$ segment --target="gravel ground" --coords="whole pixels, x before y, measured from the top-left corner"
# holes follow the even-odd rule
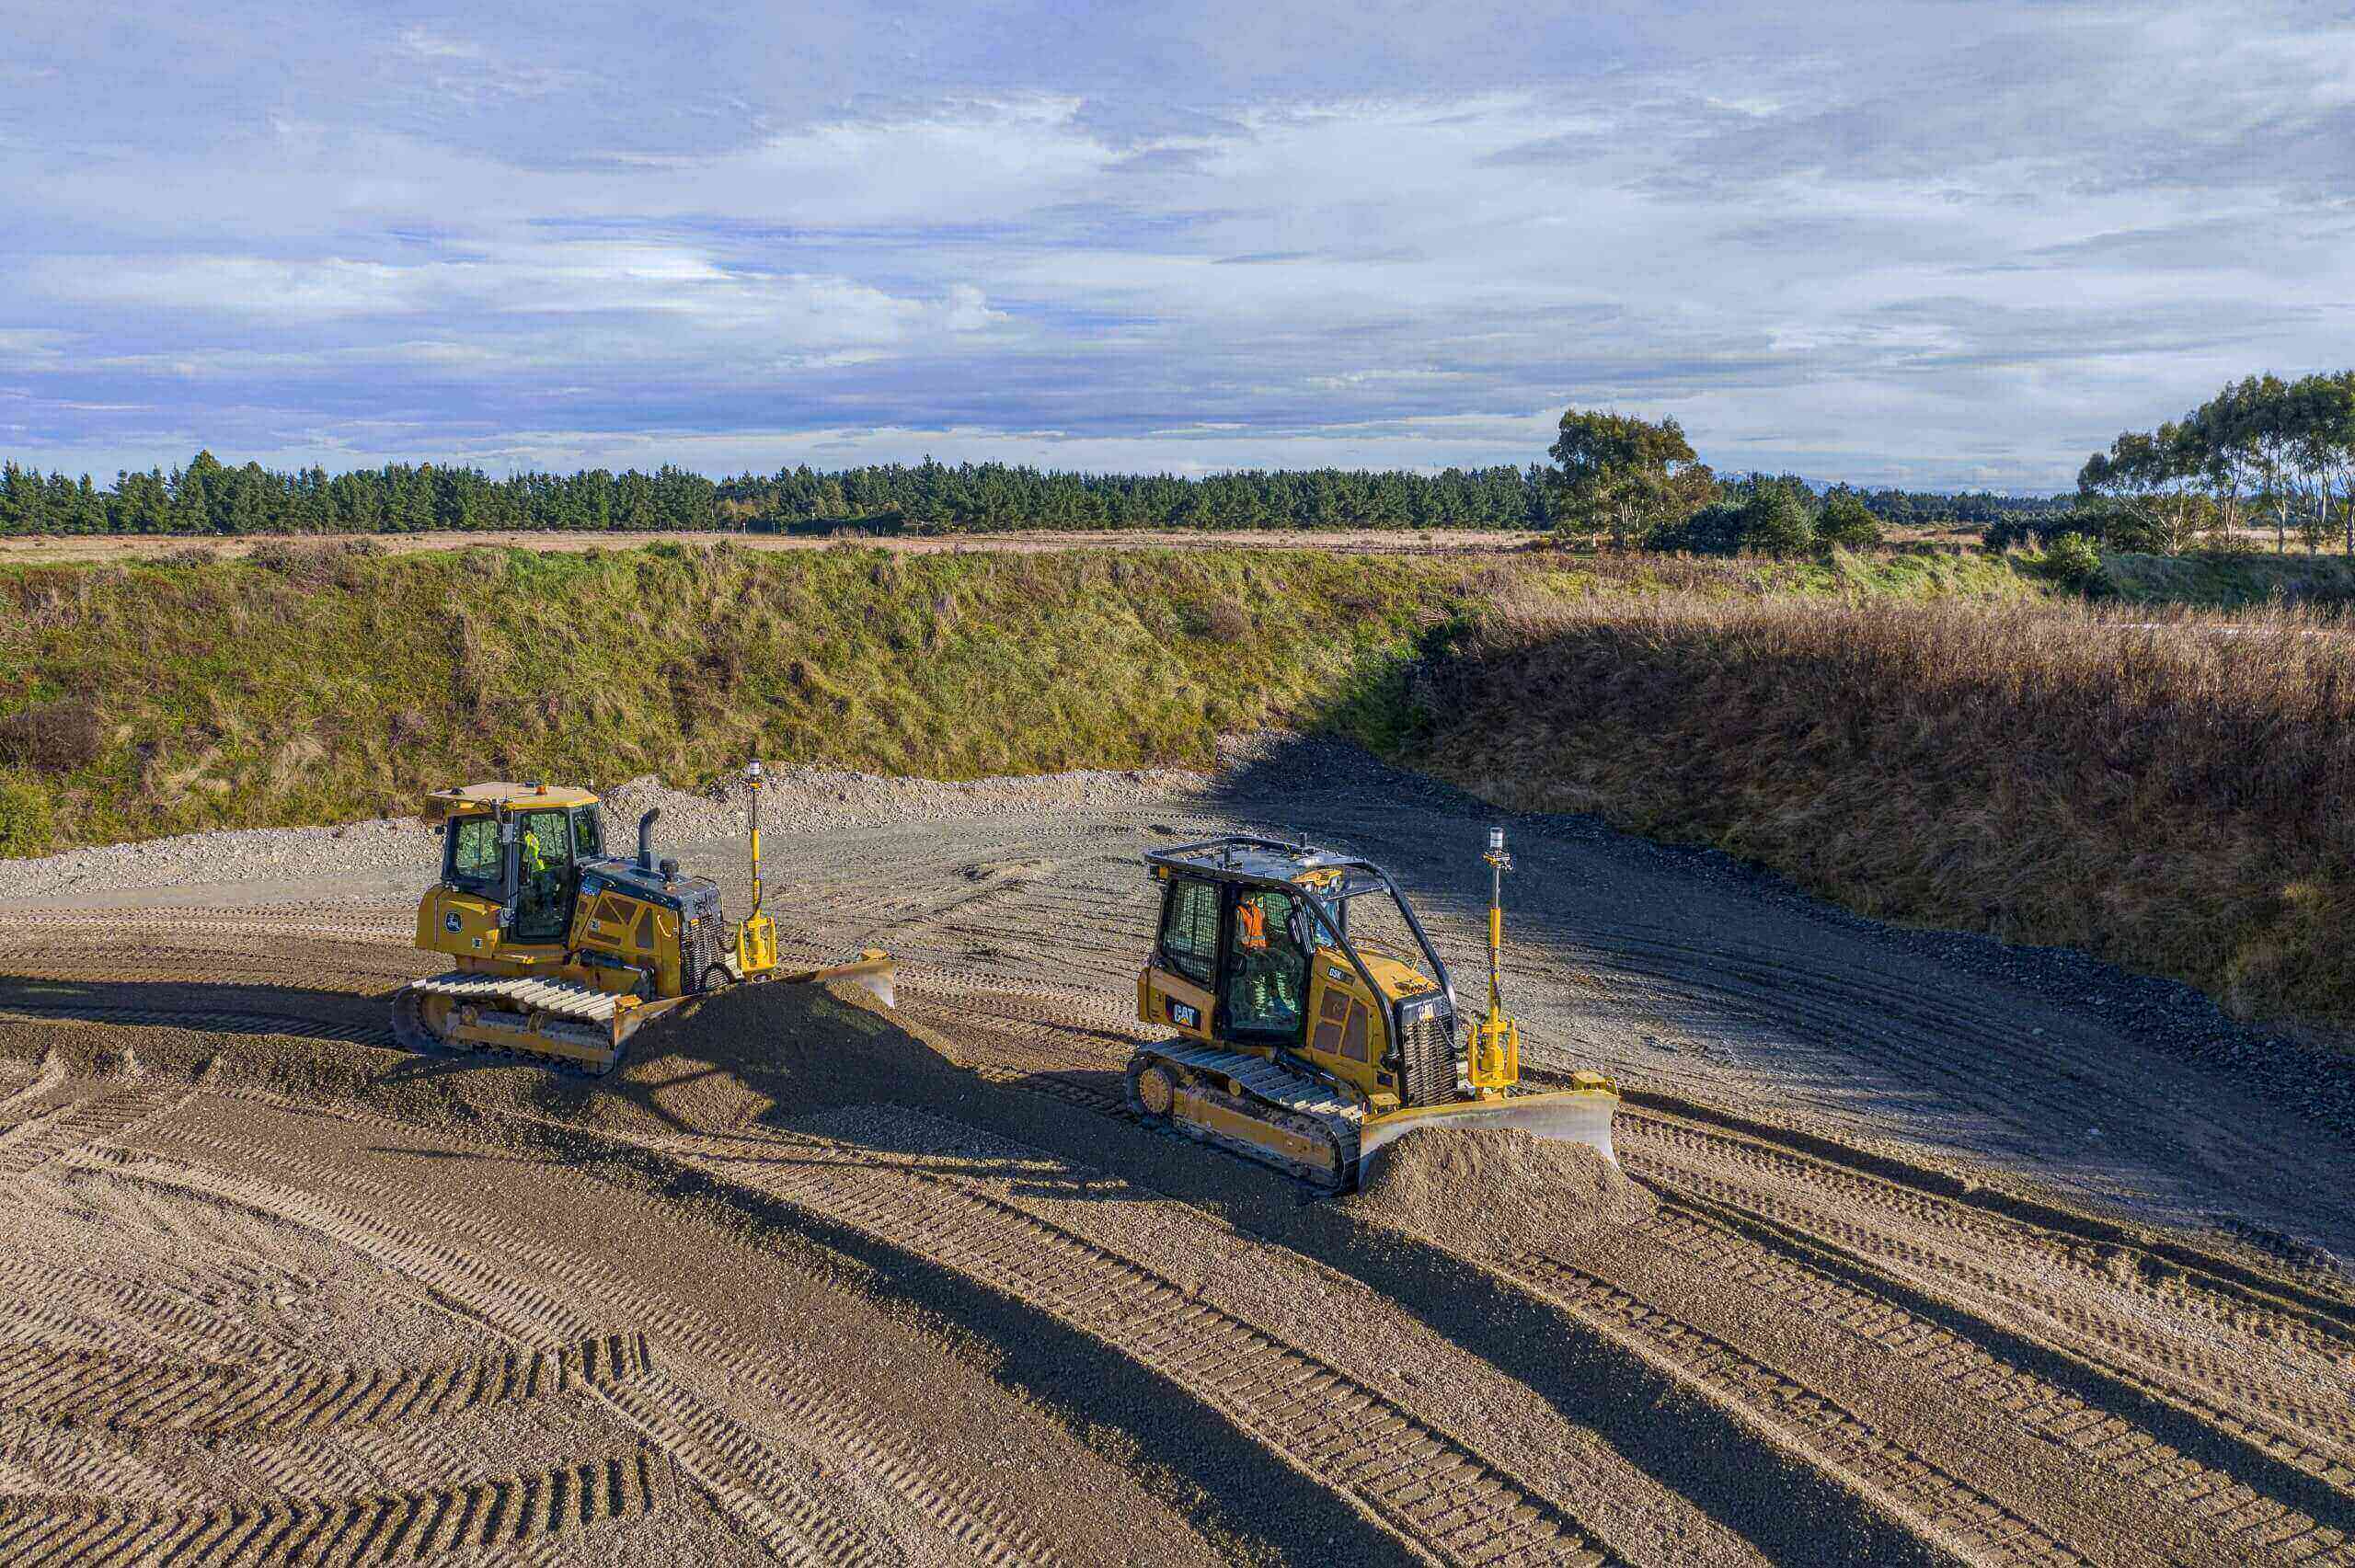
[[[439,839],[419,818],[402,818],[318,827],[222,830],[69,851],[44,857],[0,862],[8,900],[51,903],[132,891],[316,878],[373,879],[419,887],[439,873]],[[764,833],[781,834],[906,821],[966,819],[997,813],[1100,807],[1201,789],[1207,775],[1180,770],[1077,771],[1055,774],[953,781],[906,778],[795,764],[767,764],[761,806]],[[615,851],[627,853],[641,813],[659,807],[658,844],[676,847],[741,840],[748,818],[749,784],[735,775],[695,792],[675,789],[649,775],[621,784],[605,796],[606,831]]]
[[[823,1435],[756,1385],[761,1368],[803,1366],[884,1429],[935,1435],[919,1471],[1003,1498],[1081,1561],[1112,1558],[1143,1520],[1174,1560],[1384,1561],[1443,1539],[1316,1468],[1322,1442],[1235,1402],[1253,1387],[1279,1404],[1308,1356],[1437,1443],[1638,1563],[1994,1561],[2133,1562],[2338,1562],[2355,1526],[2355,1207],[2345,1189],[2344,1082],[2322,1049],[2232,1024],[2194,996],[2081,958],[1860,921],[1717,854],[1646,844],[1581,818],[1513,817],[1506,980],[1533,1061],[1610,1070],[1632,1091],[1617,1136],[1623,1169],[1653,1195],[1597,1227],[1594,1173],[1465,1163],[1408,1234],[1116,1113],[1153,897],[1137,863],[1148,847],[1246,827],[1369,853],[1400,876],[1469,1001],[1484,961],[1483,804],[1343,747],[1267,737],[1211,774],[1096,774],[951,786],[791,769],[769,796],[771,907],[800,955],[883,942],[902,964],[902,1011],[777,986],[729,994],[651,1030],[614,1079],[408,1057],[362,1043],[411,956],[403,923],[429,861],[354,861],[391,829],[309,830],[237,860],[191,840],[92,864],[0,932],[0,1007],[114,1023],[0,1020],[0,1172],[37,1171],[80,1138],[205,1162],[263,1214],[293,1188],[358,1192],[375,1226],[430,1230],[436,1251],[309,1229],[282,1253],[320,1286],[266,1330],[316,1348],[343,1322],[409,1363],[408,1295],[368,1315],[369,1266],[487,1312],[643,1329],[790,1456],[817,1455]],[[275,1256],[267,1230],[62,1204],[40,1173],[0,1191],[24,1218],[17,1300],[43,1299],[42,1272],[80,1254],[106,1279],[153,1273],[154,1234],[183,1251],[187,1286],[236,1304],[231,1246]],[[664,845],[698,845],[740,908],[739,799],[638,783],[615,792],[615,817],[659,803]],[[0,1426],[0,1464],[55,1485],[153,1484],[138,1453]],[[893,1471],[833,1446],[843,1515],[929,1562],[938,1541]],[[613,1530],[596,1550],[691,1561],[730,1536],[717,1513]],[[1502,1180],[1553,1222],[1454,1235],[1445,1216]],[[201,1082],[195,1099],[126,1130],[85,1111],[120,1093],[129,1047],[140,1095]],[[1230,1363],[1185,1361],[1180,1326],[1197,1319],[1237,1338]],[[80,1246],[74,1228],[124,1227],[130,1241]],[[155,866],[229,888],[199,898]]]

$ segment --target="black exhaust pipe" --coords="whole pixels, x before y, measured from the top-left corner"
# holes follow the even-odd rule
[[[656,869],[652,845],[652,828],[661,813],[660,807],[653,807],[643,814],[638,824],[638,864],[641,871],[651,873]]]

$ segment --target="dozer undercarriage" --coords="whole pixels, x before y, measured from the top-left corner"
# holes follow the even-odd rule
[[[752,912],[732,929],[724,922],[718,888],[709,878],[682,875],[675,861],[655,859],[651,836],[658,809],[640,819],[636,858],[604,854],[600,803],[590,792],[538,784],[485,784],[435,793],[429,802],[444,837],[442,878],[419,905],[417,946],[455,958],[457,967],[404,987],[391,999],[395,1038],[410,1049],[502,1050],[600,1075],[617,1066],[635,1033],[688,1001],[739,983],[847,981],[892,1004],[893,967],[887,954],[871,948],[843,963],[787,971],[778,964],[775,923],[761,910],[759,763],[746,774],[751,785]]]
[[[1126,1072],[1131,1112],[1274,1167],[1323,1190],[1350,1189],[1377,1150],[1419,1127],[1518,1128],[1539,1138],[1584,1144],[1609,1157],[1617,1089],[1600,1073],[1573,1073],[1570,1089],[1534,1093],[1520,1088],[1518,1024],[1504,1012],[1499,981],[1501,876],[1510,864],[1497,829],[1487,858],[1492,869],[1488,1009],[1460,1042],[1452,979],[1413,912],[1384,872],[1372,864],[1278,841],[1235,836],[1147,855],[1165,895],[1155,948],[1139,979],[1140,1019],[1176,1029],[1177,1039],[1138,1047]],[[1351,932],[1352,901],[1370,915],[1394,910],[1407,934],[1390,941]]]

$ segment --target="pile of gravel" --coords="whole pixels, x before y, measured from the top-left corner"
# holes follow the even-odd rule
[[[1541,1139],[1519,1128],[1427,1127],[1413,1130],[1379,1149],[1367,1162],[1359,1191],[1339,1202],[1354,1218],[1429,1242],[1446,1250],[1476,1256],[1551,1255],[1596,1235],[1640,1223],[1655,1212],[1655,1199],[1609,1159],[1584,1144]]]
[[[417,818],[398,818],[316,828],[233,830],[74,850],[41,858],[3,862],[6,897],[26,898],[249,882],[279,882],[316,876],[325,872],[341,876],[378,876],[420,886],[438,876],[441,855],[439,837]]]

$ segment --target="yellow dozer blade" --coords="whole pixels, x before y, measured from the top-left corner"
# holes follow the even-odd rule
[[[395,1036],[405,1048],[484,1048],[549,1059],[600,1077],[618,1066],[637,1032],[697,997],[692,995],[649,1001],[604,992],[573,982],[454,971],[411,983],[395,993],[392,1003]],[[868,948],[849,962],[793,971],[771,970],[749,978],[756,982],[794,984],[841,981],[859,986],[888,1006],[894,1006],[894,963],[882,949]]]
[[[841,981],[854,984],[867,991],[888,1007],[895,1007],[895,964],[884,950],[876,948],[863,949],[858,958],[850,962],[804,970],[777,973],[775,979],[788,983],[817,983]]]
[[[1620,1097],[1614,1090],[1597,1087],[1458,1102],[1366,1118],[1361,1128],[1357,1161],[1361,1171],[1379,1148],[1419,1127],[1473,1128],[1517,1128],[1540,1139],[1581,1143],[1616,1163],[1610,1132]]]

